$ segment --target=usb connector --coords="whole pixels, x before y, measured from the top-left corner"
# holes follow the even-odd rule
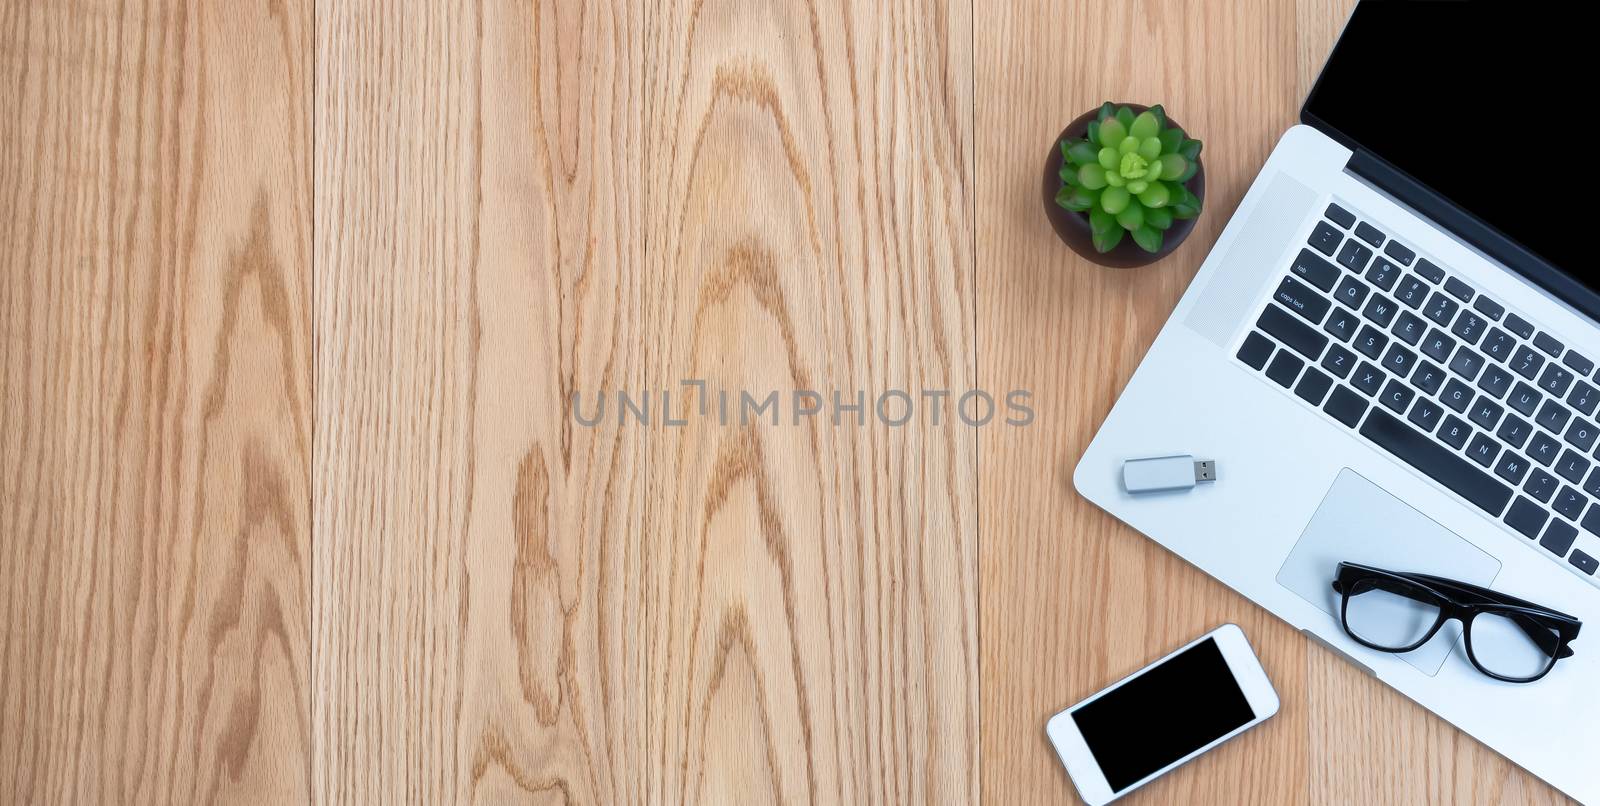
[[[1197,460],[1190,454],[1127,460],[1123,466],[1124,488],[1131,494],[1188,490],[1201,482],[1214,482],[1217,477],[1216,463],[1211,460]]]

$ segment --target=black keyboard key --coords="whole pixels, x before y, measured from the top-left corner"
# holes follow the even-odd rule
[[[1354,354],[1336,344],[1331,347],[1321,362],[1321,366],[1336,377],[1343,379],[1349,375],[1356,362]]]
[[[1266,375],[1281,386],[1289,388],[1304,365],[1304,361],[1298,357],[1286,351],[1279,351],[1266,370]]]
[[[1385,247],[1384,252],[1395,259],[1402,265],[1410,265],[1415,258],[1414,251],[1395,240],[1391,240]]]
[[[1446,362],[1456,343],[1454,339],[1437,329],[1431,329],[1422,341],[1420,349],[1425,354],[1436,361],[1442,363]]]
[[[1521,448],[1533,432],[1533,427],[1525,420],[1513,414],[1507,416],[1496,433],[1498,438],[1517,448]]]
[[[1424,315],[1431,319],[1442,327],[1448,327],[1460,306],[1458,302],[1436,291],[1432,295],[1424,308]]]
[[[1480,397],[1470,408],[1468,418],[1480,427],[1486,430],[1493,430],[1498,423],[1504,411],[1502,407],[1485,397]]]
[[[1583,486],[1584,491],[1593,496],[1600,497],[1600,467],[1596,467],[1590,474]]]
[[[1447,378],[1445,371],[1441,368],[1428,361],[1424,360],[1419,362],[1418,366],[1412,377],[1412,383],[1428,394],[1435,394]]]
[[[1383,367],[1400,378],[1405,378],[1411,371],[1417,360],[1417,355],[1399,344],[1391,344],[1381,363]]]
[[[1573,380],[1573,375],[1570,371],[1551,362],[1545,368],[1539,380],[1539,387],[1548,393],[1558,398],[1565,395]]]
[[[1385,380],[1384,374],[1376,366],[1364,360],[1357,369],[1351,379],[1351,383],[1363,393],[1369,396],[1376,395]]]
[[[1530,475],[1522,489],[1541,503],[1549,502],[1559,485],[1558,480],[1546,472],[1534,466]]]
[[[1346,241],[1338,253],[1336,261],[1350,270],[1359,273],[1366,268],[1367,264],[1373,253],[1372,249],[1352,239]]]
[[[1485,365],[1487,359],[1467,346],[1462,346],[1455,354],[1449,365],[1450,369],[1469,381],[1473,380]]]
[[[1292,272],[1324,292],[1328,292],[1332,290],[1340,275],[1340,271],[1336,266],[1307,249],[1301,249],[1291,266]]]
[[[1525,320],[1515,314],[1509,314],[1506,318],[1505,323],[1506,327],[1512,332],[1523,339],[1532,339],[1534,335],[1534,327]]]
[[[1437,284],[1443,281],[1445,277],[1445,271],[1426,259],[1422,259],[1418,261],[1414,271],[1432,284]]]
[[[1600,390],[1583,381],[1579,381],[1574,386],[1567,398],[1567,403],[1586,415],[1590,415],[1594,413],[1597,403],[1600,403]]]
[[[1359,309],[1369,292],[1369,288],[1353,276],[1345,276],[1341,280],[1333,294],[1337,301],[1352,308]]]
[[[1373,411],[1361,428],[1361,434],[1421,472],[1490,514],[1498,516],[1511,497],[1511,489],[1467,460],[1442,447],[1428,436],[1418,432],[1381,409]]]
[[[1580,550],[1574,550],[1568,559],[1569,563],[1587,575],[1594,575],[1600,567],[1600,562]]]
[[[1415,392],[1398,379],[1390,379],[1378,399],[1382,404],[1398,414],[1404,414],[1415,396]]]
[[[1481,433],[1473,437],[1466,451],[1467,457],[1473,461],[1486,468],[1490,467],[1500,448],[1489,436]]]
[[[1469,285],[1457,278],[1451,277],[1444,283],[1444,290],[1464,302],[1470,302],[1475,293],[1474,289]]]
[[[1559,557],[1564,557],[1573,544],[1578,533],[1576,528],[1560,520],[1552,520],[1546,529],[1539,543],[1542,547]],[[1585,522],[1589,521],[1586,516]]]
[[[1509,365],[1512,369],[1525,378],[1532,380],[1537,377],[1538,370],[1544,365],[1544,358],[1527,346],[1523,345],[1518,347],[1511,360]]]
[[[1472,311],[1464,311],[1457,319],[1451,331],[1466,344],[1475,344],[1482,335],[1487,326],[1487,320]]]
[[[1355,232],[1356,236],[1375,247],[1381,246],[1386,239],[1385,234],[1367,222],[1362,222],[1356,226]]]
[[[1335,306],[1334,312],[1323,325],[1323,330],[1342,342],[1348,342],[1360,324],[1357,315],[1339,306]]]
[[[1295,394],[1315,406],[1320,405],[1332,382],[1328,375],[1313,367],[1307,369],[1300,381],[1295,388]]]
[[[1306,285],[1291,277],[1284,277],[1273,295],[1276,301],[1314,324],[1321,322],[1331,306],[1329,301]]]
[[[1458,449],[1464,446],[1470,439],[1472,430],[1465,422],[1452,415],[1447,415],[1437,434],[1441,440],[1452,447]]]
[[[1353,427],[1358,423],[1368,407],[1368,403],[1359,395],[1345,386],[1336,386],[1329,397],[1324,409],[1328,414],[1349,427]]]
[[[1335,227],[1324,221],[1319,221],[1315,227],[1308,241],[1310,246],[1325,255],[1331,257],[1333,256],[1343,238],[1342,233]]]
[[[1348,229],[1356,223],[1356,216],[1348,211],[1336,205],[1330,203],[1324,213],[1325,217],[1337,224],[1343,228]]]
[[[1584,497],[1570,486],[1563,486],[1554,498],[1552,505],[1555,510],[1563,516],[1574,521],[1578,520],[1588,502]]]
[[[1572,369],[1577,376],[1581,377],[1589,375],[1594,369],[1594,362],[1573,350],[1569,350],[1565,355],[1562,360],[1564,364]]]
[[[1396,264],[1385,258],[1374,259],[1366,277],[1369,282],[1385,291],[1392,289],[1402,273],[1402,269]]]
[[[1559,442],[1551,435],[1542,431],[1536,431],[1527,445],[1526,454],[1533,460],[1546,467],[1550,467],[1558,457],[1560,446]]]
[[[1426,323],[1420,318],[1408,311],[1402,311],[1391,329],[1394,336],[1409,345],[1416,345],[1426,331]]]
[[[1480,348],[1491,358],[1499,362],[1504,363],[1510,359],[1516,346],[1516,342],[1510,334],[1498,328],[1491,328]]]
[[[1580,453],[1571,449],[1564,449],[1555,466],[1558,475],[1575,484],[1580,484],[1590,468],[1590,462]]]
[[[1518,532],[1530,539],[1536,539],[1548,516],[1546,511],[1524,497],[1518,496],[1505,517],[1505,522]]]
[[[1328,338],[1277,305],[1268,304],[1257,321],[1257,326],[1290,348],[1315,361],[1327,344]]]
[[[1541,407],[1535,418],[1535,423],[1551,432],[1560,433],[1570,417],[1570,412],[1554,400],[1546,400]]]
[[[1398,300],[1415,310],[1420,309],[1426,300],[1428,293],[1428,287],[1418,278],[1413,275],[1406,275],[1398,284],[1395,295]]]
[[[1458,379],[1452,378],[1447,383],[1443,391],[1439,396],[1442,403],[1449,408],[1458,413],[1464,412],[1470,404],[1474,394],[1469,387]]]
[[[1600,433],[1595,424],[1583,419],[1574,419],[1567,429],[1563,439],[1581,451],[1588,451],[1593,447]]]
[[[1381,354],[1388,341],[1388,337],[1371,325],[1364,325],[1355,340],[1354,345],[1355,349],[1370,358],[1377,359]]]
[[[1495,400],[1503,397],[1512,385],[1514,378],[1506,368],[1496,365],[1490,364],[1485,369],[1482,375],[1478,378],[1477,387]]]
[[[1504,307],[1498,303],[1485,296],[1479,296],[1473,305],[1474,309],[1478,310],[1491,320],[1495,321],[1499,321],[1505,311]]]
[[[1495,468],[1495,474],[1513,485],[1519,484],[1527,472],[1529,467],[1527,460],[1508,450],[1503,453]]]
[[[1518,382],[1507,400],[1508,404],[1514,409],[1527,416],[1533,416],[1543,396],[1527,383]]]
[[[1435,402],[1426,398],[1418,398],[1407,416],[1409,421],[1425,432],[1431,433],[1438,424],[1443,411],[1442,407]]]
[[[1373,294],[1363,310],[1363,315],[1381,327],[1388,327],[1395,317],[1397,310],[1397,304],[1381,294]]]
[[[1540,332],[1533,338],[1533,344],[1541,350],[1553,357],[1560,356],[1565,346],[1558,340],[1546,333]]]

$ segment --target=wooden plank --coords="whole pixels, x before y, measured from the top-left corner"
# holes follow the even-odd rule
[[[1473,739],[1319,646],[1306,643],[1307,748],[1311,803],[1572,803],[1566,796]],[[1348,0],[1299,0],[1299,92],[1307,94],[1351,11]]]
[[[309,2],[204,3],[12,2],[0,6],[0,195],[5,213],[0,236],[0,800],[10,803],[304,802],[308,797],[311,394],[310,268],[311,12]]]
[[[317,447],[314,639],[315,793],[323,802],[638,802],[643,766],[640,530],[643,433],[610,426],[582,429],[567,411],[572,393],[642,384],[642,26],[640,5],[321,3],[318,9],[317,298]]]
[[[1308,645],[1306,689],[1309,769],[1311,801],[1318,804],[1447,802],[1452,803],[1565,803],[1570,801],[1548,785],[1322,648]],[[1348,0],[1298,0],[1300,88],[1308,92],[1352,7]]]
[[[982,385],[1033,388],[1039,417],[1032,427],[985,432],[980,443],[980,497],[983,507],[982,589],[984,798],[995,803],[1058,803],[1076,797],[1041,730],[1048,716],[1211,627],[1232,620],[1246,629],[1283,697],[1283,710],[1269,724],[1139,793],[1136,802],[1299,803],[1308,797],[1306,643],[1292,630],[1080,498],[1072,488],[1072,469],[1281,132],[1293,122],[1302,89],[1297,79],[1296,19],[1293,5],[1255,0],[1207,8],[1203,15],[1186,6],[1085,2],[1053,8],[1047,16],[1025,2],[989,5],[976,43],[977,151],[980,378]],[[1136,270],[1104,269],[1082,260],[1054,237],[1040,204],[1039,176],[1054,137],[1071,118],[1107,99],[1164,104],[1170,115],[1206,142],[1207,206],[1191,239],[1163,263]]]
[[[977,37],[977,117],[993,124],[980,130],[978,174],[979,327],[984,385],[1034,385],[1040,404],[1039,431],[983,440],[979,493],[985,507],[982,578],[984,796],[997,802],[1060,801],[1071,788],[1038,730],[1045,717],[1220,621],[1237,621],[1250,633],[1284,699],[1284,710],[1256,736],[1220,751],[1138,795],[1148,802],[1547,802],[1560,799],[1552,789],[1328,653],[1079,498],[1070,485],[1074,465],[1281,132],[1290,125],[1351,5],[1347,0],[1301,0],[1293,7],[1267,2],[1240,3],[1201,18],[1122,4],[1082,3],[1053,26],[1040,26],[1029,8],[998,8]],[[1169,112],[1206,142],[1207,210],[1190,242],[1158,266],[1129,271],[1103,270],[1077,257],[1054,239],[1032,190],[1049,141],[1071,116],[1106,99],[1165,103]],[[1057,31],[1095,32],[1062,49]],[[1071,351],[1040,351],[1040,344],[1077,344]]]
[[[1470,737],[1320,647],[1311,647],[1307,671],[1309,784],[1314,804],[1383,803],[1426,803],[1562,804],[1574,802]]]
[[[647,156],[647,386],[674,392],[673,411],[686,425],[654,428],[648,441],[645,542],[649,620],[637,633],[648,646],[648,803],[839,802],[969,803],[978,800],[975,434],[946,411],[937,426],[928,419],[921,390],[966,391],[974,383],[971,191],[970,5],[891,3],[880,9],[711,0],[664,3],[652,19]],[[887,390],[909,390],[919,413],[900,428],[881,423],[870,409]],[[778,391],[779,421],[740,422],[739,394],[762,400]],[[825,402],[822,415],[793,417],[795,390],[816,390]],[[864,424],[849,411],[833,421],[833,393],[845,404],[865,395]],[[698,415],[701,400],[682,380],[705,381],[707,416]],[[727,425],[719,421],[722,392],[732,400]],[[903,417],[904,402],[889,398],[890,419]]]

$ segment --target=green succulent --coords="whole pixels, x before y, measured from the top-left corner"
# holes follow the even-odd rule
[[[1192,219],[1200,213],[1202,201],[1185,186],[1197,171],[1201,142],[1187,137],[1181,129],[1168,126],[1162,107],[1158,105],[1136,115],[1126,106],[1118,108],[1108,102],[1101,107],[1096,119],[1088,124],[1086,140],[1064,139],[1060,144],[1063,161],[1059,174],[1062,184],[1055,203],[1068,210],[1087,214],[1095,248],[1104,254],[1117,246],[1127,234],[1148,253],[1160,251],[1165,234],[1175,220]]]

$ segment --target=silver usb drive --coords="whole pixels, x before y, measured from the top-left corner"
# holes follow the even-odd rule
[[[1132,494],[1187,490],[1202,482],[1214,482],[1217,477],[1217,467],[1213,460],[1197,460],[1190,454],[1127,460],[1123,466],[1123,480],[1126,491]]]

